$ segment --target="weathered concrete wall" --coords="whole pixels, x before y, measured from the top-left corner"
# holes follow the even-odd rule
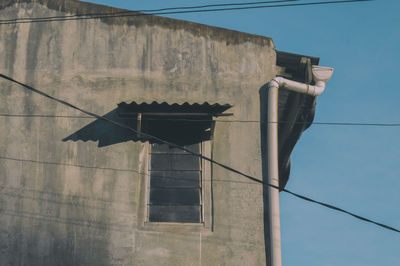
[[[4,80],[0,80],[0,114],[42,114],[59,117],[0,117],[0,262],[5,265],[265,265],[262,187],[216,166],[213,170],[214,231],[200,227],[194,229],[146,227],[141,219],[144,207],[143,192],[146,176],[136,173],[145,171],[145,143],[129,141],[99,148],[96,142],[63,142],[62,139],[90,123],[91,119],[60,117],[82,114]],[[274,76],[275,52],[271,39],[189,23],[174,20],[136,17],[118,21],[82,20],[59,22],[0,25],[0,72],[80,107],[102,115],[114,110],[119,102],[135,102],[201,103],[206,102],[232,104],[233,120],[259,120],[259,88]],[[260,129],[257,123],[217,123],[213,143],[213,158],[251,175],[261,177]],[[7,6],[0,11],[0,18],[53,16],[67,14],[38,3],[22,3]],[[91,5],[85,4],[85,13]]]

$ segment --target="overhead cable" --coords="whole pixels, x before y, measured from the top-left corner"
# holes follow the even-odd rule
[[[107,167],[90,166],[78,164],[55,162],[41,161],[29,159],[24,159],[16,158],[8,156],[4,156],[0,155],[0,159],[4,160],[19,161],[17,162],[43,164],[51,165],[70,166],[74,167],[91,169],[102,170],[120,171],[123,172],[135,172],[141,174],[139,171],[132,169],[113,168]]]
[[[70,103],[52,96],[21,82],[17,81],[10,77],[0,73],[0,77],[19,85],[31,91],[55,101],[62,104],[86,114],[105,121],[109,123],[129,130],[137,134],[137,130],[128,126],[85,110],[78,107]],[[203,155],[192,151],[183,147],[167,141],[163,140],[159,138],[146,133],[141,132],[142,135],[150,139],[152,139],[187,152],[193,155],[203,159],[219,166],[229,171],[233,172],[237,174],[245,177],[253,181],[279,190],[280,187],[267,183],[255,177],[251,176],[233,168],[222,163],[216,161]],[[369,219],[335,206],[319,201],[310,198],[296,193],[284,188],[280,190],[296,197],[304,200],[310,202],[326,207],[333,210],[347,214],[353,217],[366,222],[374,224],[378,226],[395,232],[400,233],[400,230],[390,226]]]
[[[85,13],[69,15],[59,16],[54,16],[34,18],[26,17],[22,18],[8,19],[0,20],[0,22],[6,22],[19,21],[37,19],[48,19],[69,18],[73,17],[92,16],[99,16],[116,15],[131,14],[139,12],[158,12],[171,10],[190,9],[197,9],[213,7],[234,6],[254,5],[265,4],[277,3],[292,2],[296,2],[301,0],[276,0],[272,1],[268,1],[248,2],[236,3],[214,4],[203,5],[191,6],[169,7],[166,8],[154,9],[128,10],[121,11],[109,13]]]
[[[76,164],[60,162],[50,161],[45,161],[13,157],[4,155],[0,155],[0,160],[7,160],[25,163],[29,163],[46,165],[50,165],[63,166],[90,169],[121,172],[131,172],[146,176],[151,176],[150,174],[133,169],[128,169],[108,167],[102,167],[91,165]],[[245,182],[247,181],[242,181],[227,179],[220,179],[214,178],[206,179],[202,179],[206,181],[219,182],[229,183],[250,184],[258,184],[251,181]],[[180,178],[175,176],[163,176],[163,178],[171,180],[180,180]],[[198,177],[194,178],[187,178],[184,180],[198,181]],[[0,184],[0,191],[2,186]]]
[[[341,4],[357,2],[364,2],[375,1],[373,0],[338,0],[336,1],[308,2],[304,3],[294,3],[284,4],[264,5],[253,6],[237,7],[225,8],[203,9],[194,10],[172,11],[151,12],[147,13],[140,13],[133,11],[125,14],[121,14],[109,13],[97,15],[88,15],[82,14],[77,17],[60,16],[56,18],[49,17],[33,18],[32,19],[24,18],[18,22],[17,18],[6,21],[0,22],[0,25],[11,24],[46,22],[61,21],[84,20],[106,18],[133,17],[155,15],[164,15],[181,14],[194,13],[217,12],[239,10],[244,10],[266,8],[289,7],[311,6],[316,5]]]
[[[201,123],[208,122],[234,123],[260,123],[264,124],[268,123],[289,124],[311,124],[316,125],[339,126],[359,126],[382,127],[400,127],[400,123],[380,123],[376,122],[372,123],[356,122],[330,122],[296,121],[280,121],[276,122],[272,121],[248,120],[239,120],[203,119],[170,118],[152,118],[142,117],[142,120],[153,121],[169,121],[192,122],[197,122]],[[57,115],[35,114],[12,114],[0,113],[0,117],[12,117],[35,118],[58,118],[81,119],[93,119],[92,116],[63,115]],[[118,119],[127,120],[132,120],[137,118],[121,117]]]

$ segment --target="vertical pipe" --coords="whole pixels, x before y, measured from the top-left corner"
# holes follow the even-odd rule
[[[333,72],[334,68],[316,66],[312,66],[313,79],[316,84],[314,86],[290,80],[280,77],[276,77],[268,83],[268,116],[267,135],[267,180],[269,184],[279,187],[278,141],[278,94],[279,87],[284,87],[289,90],[313,96],[318,96],[324,92],[325,84],[330,78]],[[268,231],[268,250],[268,266],[282,266],[281,247],[280,220],[279,197],[279,190],[268,186],[267,190],[268,204]]]
[[[268,149],[267,153],[268,169],[268,183],[279,187],[278,148],[278,86],[277,86],[271,82],[268,93],[268,112],[267,141],[267,145]],[[280,219],[279,198],[279,190],[268,186],[268,199],[269,235],[269,247],[270,251],[269,266],[282,266],[281,249]]]

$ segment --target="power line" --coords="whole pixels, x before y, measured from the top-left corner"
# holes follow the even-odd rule
[[[156,9],[149,9],[133,10],[135,11],[128,10],[110,13],[86,13],[70,15],[60,16],[55,16],[36,18],[31,18],[27,17],[23,18],[8,19],[0,20],[0,22],[7,22],[18,21],[38,19],[48,19],[69,18],[73,17],[92,16],[100,16],[115,15],[130,14],[140,12],[158,12],[171,10],[188,9],[197,9],[213,7],[234,6],[254,5],[263,4],[279,3],[288,2],[296,2],[300,0],[276,0],[274,1],[266,1],[250,2],[236,3],[214,4],[202,5],[192,6],[188,6],[172,7]]]
[[[362,2],[373,1],[375,0],[338,0],[336,1],[310,2],[304,3],[279,4],[271,5],[248,6],[244,7],[218,8],[210,9],[193,10],[156,12],[144,13],[138,13],[134,11],[124,14],[118,14],[114,13],[110,14],[90,15],[81,14],[77,17],[60,16],[56,18],[48,17],[34,18],[30,19],[26,18],[22,18],[19,22],[18,19],[11,19],[10,21],[6,21],[0,22],[0,25],[11,24],[29,23],[42,22],[65,21],[76,20],[83,20],[105,18],[130,17],[157,15],[180,14],[194,13],[217,12],[239,10],[244,10],[266,8],[289,7],[311,6],[316,5],[341,4],[357,2]],[[179,9],[178,7],[175,9]]]
[[[33,118],[62,118],[81,119],[93,119],[93,117],[89,116],[84,116],[66,115],[55,115],[37,114],[10,114],[2,113],[1,115],[0,113],[0,117],[14,117]]]
[[[5,160],[9,160],[13,161],[33,163],[40,164],[55,165],[66,166],[70,166],[79,168],[83,168],[101,170],[119,171],[122,172],[135,172],[141,174],[139,171],[132,169],[125,169],[117,168],[103,167],[93,166],[89,166],[78,164],[74,164],[57,162],[39,161],[38,160],[26,159],[15,158],[7,156],[4,156],[0,155],[0,159]]]
[[[369,219],[356,214],[352,212],[347,211],[343,209],[326,203],[319,201],[314,200],[310,198],[293,192],[286,189],[281,190],[296,197],[304,200],[310,202],[338,211],[347,214],[356,218],[363,221],[371,223],[389,230],[394,231],[400,233],[400,230],[399,230],[395,228]]]
[[[347,214],[356,218],[360,220],[374,224],[381,227],[395,232],[400,233],[400,230],[390,226],[374,221],[343,209],[320,201],[315,200],[310,198],[296,193],[284,188],[282,189],[279,187],[265,182],[257,178],[244,173],[231,167],[207,157],[201,154],[194,152],[183,147],[143,132],[141,134],[146,137],[160,142],[187,152],[193,155],[203,159],[219,166],[229,171],[233,172],[237,174],[245,177],[257,183],[265,185],[282,191],[304,200],[310,202],[326,207],[333,210]],[[0,73],[0,77],[17,84],[29,90],[45,97],[89,115],[120,127],[128,129],[136,134],[137,132],[136,130],[130,127],[112,120],[93,113],[80,108],[70,103],[63,100],[58,99],[28,85],[15,80],[5,75],[1,74]]]
[[[400,123],[380,123],[376,122],[372,123],[354,122],[327,122],[297,121],[299,122],[284,121],[272,122],[256,120],[222,120],[202,119],[204,120],[196,119],[189,119],[181,118],[177,119],[173,118],[150,118],[142,117],[142,120],[153,121],[170,121],[193,122],[197,122],[201,123],[208,122],[234,123],[260,123],[264,124],[268,123],[289,124],[311,124],[316,125],[339,126],[359,126],[382,127],[400,127]],[[93,119],[93,117],[89,116],[60,115],[33,114],[10,114],[0,113],[0,117],[12,117],[35,118],[58,118],[81,119]],[[118,118],[120,119],[124,119],[128,120],[135,119],[137,118]]]
[[[7,160],[11,160],[21,162],[25,162],[41,164],[55,165],[70,166],[74,167],[92,169],[107,170],[116,171],[131,172],[135,172],[141,175],[145,175],[150,176],[149,174],[141,172],[137,170],[131,169],[109,168],[94,166],[88,166],[79,164],[75,164],[55,162],[40,161],[36,160],[14,158],[6,156],[0,156],[0,159]],[[381,227],[398,232],[400,232],[394,228],[381,223],[379,223],[347,211],[329,204],[318,201],[312,199],[293,192],[286,189],[282,190],[294,196],[310,202],[314,203],[345,213],[354,217],[361,220],[372,223]],[[254,184],[254,183],[229,180],[213,179],[213,182],[220,182],[237,183],[250,184]],[[167,177],[169,176],[163,178],[175,180],[178,178],[176,177]]]
[[[131,172],[136,173],[140,175],[150,176],[150,174],[133,169],[128,169],[108,167],[102,167],[90,165],[77,164],[60,162],[50,161],[45,161],[29,159],[10,157],[11,156],[0,155],[0,160],[7,160],[26,163],[30,163],[48,165],[66,166],[79,168],[90,169],[102,170],[120,172]],[[214,178],[210,179],[203,179],[206,181],[220,182],[227,183],[252,184],[257,184],[253,182],[240,181],[227,179],[218,179]],[[163,178],[173,180],[180,180],[180,178],[173,176],[163,176]],[[198,178],[187,178],[184,180],[198,181]],[[0,191],[2,187],[0,184]]]

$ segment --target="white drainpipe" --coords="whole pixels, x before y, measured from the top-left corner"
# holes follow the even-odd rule
[[[268,151],[267,153],[268,183],[273,185],[279,187],[279,180],[278,147],[278,88],[283,87],[289,90],[311,95],[318,96],[324,91],[326,82],[330,79],[334,69],[332,68],[317,66],[312,66],[313,79],[316,85],[310,85],[290,80],[280,77],[276,77],[268,83],[269,92],[268,93],[268,113],[267,142]],[[279,190],[268,186],[268,193],[269,229],[269,262],[268,266],[282,266],[281,247],[280,222],[279,195]]]

